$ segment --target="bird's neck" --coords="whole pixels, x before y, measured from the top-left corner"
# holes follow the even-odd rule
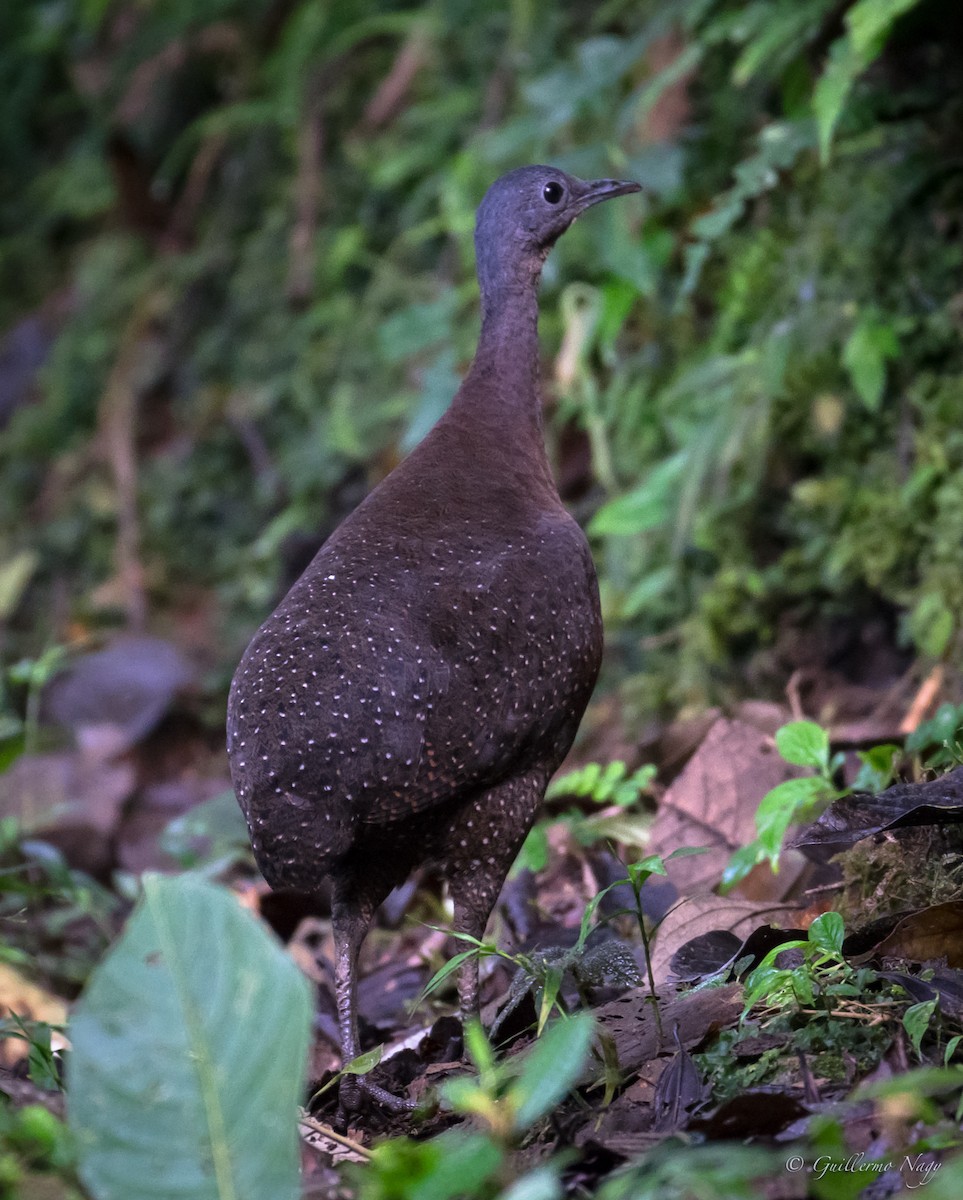
[[[476,355],[454,405],[471,411],[473,423],[497,424],[506,445],[515,439],[529,454],[536,444],[539,455],[544,456],[539,379],[538,308],[536,285],[529,283],[524,286],[502,289],[496,295],[483,297],[483,322]]]

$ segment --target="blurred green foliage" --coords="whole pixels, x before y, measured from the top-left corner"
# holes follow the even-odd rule
[[[366,0],[169,0],[149,5],[101,0],[7,0],[0,14],[0,328],[55,309],[55,334],[35,402],[19,406],[0,436],[0,617],[15,653],[35,653],[73,621],[95,629],[120,619],[113,579],[122,504],[109,449],[132,405],[138,553],[154,625],[204,611],[216,687],[278,592],[295,536],[326,532],[441,413],[470,357],[478,327],[471,235],[474,208],[493,177],[520,162],[547,160],[578,173],[635,176],[648,187],[644,221],[637,202],[602,209],[565,239],[546,266],[543,329],[551,438],[560,463],[573,428],[583,431],[593,461],[590,481],[570,496],[594,539],[609,633],[609,674],[641,708],[698,704],[780,679],[780,631],[818,628],[844,614],[900,614],[896,635],[908,649],[935,659],[958,647],[963,613],[963,383],[960,204],[963,193],[963,32],[939,0],[697,0],[551,4],[544,0],[435,0],[415,6]]]

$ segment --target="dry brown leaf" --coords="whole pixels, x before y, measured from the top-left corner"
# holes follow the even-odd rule
[[[14,1015],[26,1021],[42,1021],[52,1025],[64,1025],[67,1019],[67,1005],[65,1001],[28,980],[10,965],[0,962],[0,1018],[7,1018]],[[26,1042],[18,1038],[6,1038],[0,1041],[0,1064],[8,1067],[26,1057],[29,1048]]]
[[[710,894],[684,899],[669,912],[658,928],[652,955],[652,969],[657,985],[669,977],[671,956],[685,943],[695,937],[719,930],[730,932],[743,941],[761,925],[766,923],[790,926],[798,924],[798,910],[795,906],[776,903],[759,903],[739,898]]]
[[[954,968],[963,968],[963,901],[952,901],[932,906],[907,916],[897,924],[893,931],[876,946],[875,953],[880,956],[906,959],[917,962],[930,962],[945,959],[947,966]]]
[[[800,772],[780,758],[772,738],[745,722],[719,718],[711,728],[700,747],[662,799],[652,831],[651,849],[665,856],[679,847],[709,847],[708,853],[671,861],[667,865],[669,878],[683,896],[709,891],[719,883],[723,870],[734,850],[755,838],[755,813],[766,792]],[[785,890],[786,876],[779,880],[780,893]]]

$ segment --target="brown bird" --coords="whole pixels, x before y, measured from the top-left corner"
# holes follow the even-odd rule
[[[640,190],[635,182],[581,180],[549,166],[515,169],[491,185],[478,211],[475,238],[483,324],[474,362],[448,410],[422,442],[337,529],[254,637],[235,674],[229,700],[227,734],[232,776],[260,868],[271,886],[313,892],[331,882],[339,1026],[345,1063],[359,1054],[355,985],[359,949],[377,907],[417,866],[433,863],[449,883],[456,929],[480,938],[512,861],[531,827],[549,779],[568,751],[594,685],[602,653],[602,629],[595,571],[585,537],[560,501],[545,452],[538,381],[537,286],[550,247],[581,213],[598,202]],[[409,1105],[359,1077],[344,1077],[341,1090],[342,1110],[357,1108],[362,1090],[392,1109]],[[459,978],[461,1014],[478,1011],[478,960],[470,959]]]

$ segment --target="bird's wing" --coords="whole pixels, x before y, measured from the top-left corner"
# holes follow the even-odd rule
[[[546,761],[550,770],[567,749],[594,682],[601,648],[593,567],[581,534],[574,525],[510,550],[480,556],[452,572],[409,605],[400,628],[395,614],[386,633],[398,644],[382,656],[377,734],[369,766],[378,797],[367,819],[382,822],[450,803],[452,797],[495,784],[531,763]]]

